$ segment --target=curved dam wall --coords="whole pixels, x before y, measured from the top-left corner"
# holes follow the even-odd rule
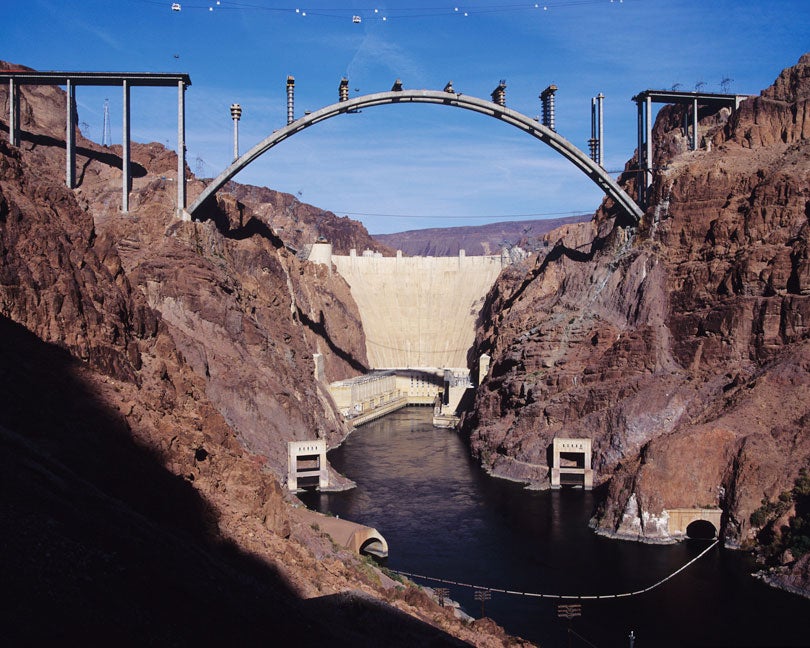
[[[404,368],[434,369],[467,367],[467,353],[474,341],[475,325],[485,297],[504,265],[508,264],[508,256],[467,256],[462,252],[456,257],[403,257],[400,253],[395,257],[367,256],[331,256],[331,261],[348,284],[359,309],[366,339],[366,350],[371,367],[375,369]]]

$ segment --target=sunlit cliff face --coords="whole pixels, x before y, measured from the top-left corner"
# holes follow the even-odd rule
[[[810,412],[806,384],[810,282],[808,204],[808,86],[810,58],[805,57],[759,96],[743,101],[737,111],[700,112],[701,149],[693,152],[683,145],[683,110],[663,108],[654,129],[657,172],[645,220],[635,230],[620,226],[606,206],[593,223],[559,235],[554,256],[541,256],[523,273],[506,273],[491,292],[476,339],[476,353],[490,353],[493,365],[464,424],[475,452],[493,473],[545,486],[548,479],[548,449],[555,436],[592,438],[597,482],[605,484],[606,500],[595,521],[601,530],[651,540],[669,534],[661,521],[671,508],[719,507],[724,513],[722,535],[729,544],[742,544],[757,536],[749,518],[763,498],[773,499],[790,487],[810,454],[805,422]]]

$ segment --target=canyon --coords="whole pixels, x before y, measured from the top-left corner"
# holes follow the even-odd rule
[[[105,147],[78,135],[78,187],[64,187],[64,91],[34,85],[21,90],[21,146],[0,137],[0,268],[1,482],[7,495],[2,502],[4,580],[18,597],[1,617],[12,638],[42,643],[82,634],[123,644],[297,637],[306,645],[337,640],[340,645],[522,645],[488,620],[464,622],[425,593],[337,546],[299,511],[300,503],[279,485],[286,472],[286,442],[317,438],[334,448],[351,432],[315,373],[314,353],[322,354],[327,382],[358,376],[372,368],[360,311],[340,273],[305,259],[305,247],[324,236],[338,254],[367,249],[392,257],[396,251],[372,239],[361,225],[269,189],[230,183],[194,222],[179,221],[173,209],[175,154],[157,143],[132,143],[133,181],[129,214],[119,212],[121,146]],[[803,510],[789,495],[810,461],[810,342],[807,325],[810,314],[810,54],[759,95],[743,101],[739,109],[700,113],[701,150],[687,150],[682,108],[662,108],[654,128],[656,170],[645,219],[629,224],[607,199],[589,222],[569,223],[549,233],[530,256],[504,269],[482,306],[471,354],[473,376],[482,353],[492,361],[460,428],[474,455],[490,474],[547,489],[549,449],[555,436],[591,438],[595,486],[602,502],[591,522],[598,534],[651,542],[673,541],[666,523],[669,509],[710,508],[722,511],[720,535],[729,548],[781,548],[768,557],[770,583],[807,594],[810,553],[797,558],[777,540]],[[635,159],[619,181],[635,196]],[[191,199],[205,185],[186,170]],[[0,87],[0,113],[8,115],[8,89]],[[351,485],[332,470],[338,488]]]

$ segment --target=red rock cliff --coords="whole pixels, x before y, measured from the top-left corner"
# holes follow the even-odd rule
[[[459,645],[461,640],[483,646],[499,646],[505,639],[499,628],[467,626],[413,588],[397,588],[377,570],[336,549],[327,537],[303,521],[275,478],[283,472],[286,440],[320,435],[334,441],[345,433],[324,390],[314,379],[312,353],[320,350],[327,358],[326,373],[333,379],[360,372],[365,361],[358,317],[343,281],[293,255],[268,222],[226,195],[202,223],[180,223],[174,219],[172,174],[177,158],[158,144],[133,145],[132,212],[120,214],[120,147],[104,148],[78,137],[78,188],[64,187],[64,92],[50,87],[22,88],[22,136],[19,148],[0,138],[0,406],[0,570],[7,599],[0,612],[4,638],[13,645],[76,643],[127,645],[243,644],[340,641],[354,645]],[[7,88],[2,87],[0,105],[8,112]]]
[[[733,546],[756,538],[749,518],[764,498],[772,500],[791,487],[800,469],[810,463],[810,335],[810,263],[807,258],[810,221],[810,58],[807,54],[759,96],[744,100],[738,110],[700,114],[701,150],[688,152],[679,107],[661,109],[654,130],[657,169],[650,207],[638,228],[622,226],[606,204],[593,223],[551,236],[551,252],[528,267],[511,271],[492,289],[475,351],[492,355],[492,367],[464,424],[475,453],[493,474],[548,486],[548,448],[555,436],[593,438],[595,476],[606,496],[594,522],[603,532],[651,540],[668,539],[666,509],[714,507],[722,508],[724,541]]]

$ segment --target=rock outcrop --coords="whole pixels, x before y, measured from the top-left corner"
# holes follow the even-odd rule
[[[700,111],[701,151],[687,151],[683,109],[672,105],[661,109],[654,128],[656,174],[647,215],[637,228],[625,226],[607,201],[593,222],[549,235],[549,253],[505,274],[490,294],[474,352],[492,355],[491,368],[464,423],[473,449],[487,469],[497,475],[547,488],[549,448],[554,436],[592,438],[596,479],[606,497],[593,523],[603,533],[652,541],[671,541],[666,522],[668,509],[717,507],[723,510],[722,538],[732,547],[754,542],[758,531],[749,520],[763,498],[772,500],[791,486],[800,469],[810,463],[810,330],[810,267],[808,259],[810,232],[810,55],[805,56],[759,96],[744,100],[738,110]],[[635,191],[632,173],[622,177],[629,192]]]
[[[351,249],[356,249],[358,254],[365,250],[372,250],[391,257],[395,251],[368,234],[364,226],[346,216],[338,217],[331,213],[300,201],[300,197],[275,191],[265,187],[259,187],[232,182],[225,186],[226,191],[244,205],[248,205],[258,218],[271,222],[274,230],[290,245],[298,249],[303,249],[320,237],[327,239],[332,245],[335,254],[348,255]]]

